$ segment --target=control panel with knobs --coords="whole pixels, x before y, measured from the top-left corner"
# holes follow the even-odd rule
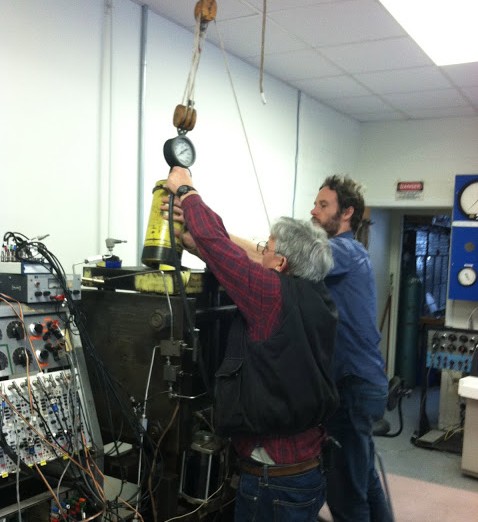
[[[478,331],[469,330],[442,329],[438,330],[428,330],[426,365],[429,368],[454,370],[466,373],[470,371],[472,358],[476,350],[478,350]]]

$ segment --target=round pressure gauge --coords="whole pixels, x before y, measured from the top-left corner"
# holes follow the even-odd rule
[[[473,267],[465,267],[461,269],[460,269],[457,275],[459,283],[464,286],[469,286],[473,285],[476,281],[477,277],[477,274]]]
[[[478,180],[471,182],[464,186],[459,195],[459,199],[458,200],[461,211],[470,219],[478,219]]]
[[[164,144],[163,149],[163,153],[166,161],[170,167],[178,166],[188,168],[194,163],[196,156],[194,147],[191,141],[184,135],[179,135],[171,139],[168,139]]]

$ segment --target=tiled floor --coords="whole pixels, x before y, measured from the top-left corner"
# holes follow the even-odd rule
[[[402,399],[403,413],[403,431],[398,437],[390,438],[376,437],[376,448],[381,456],[385,466],[386,473],[393,474],[475,492],[478,492],[478,479],[464,475],[461,471],[461,454],[429,449],[414,445],[411,441],[412,437],[419,427],[420,398],[420,391],[417,387],[409,398]],[[437,387],[429,390],[427,397],[427,413],[431,428],[438,428],[439,388]],[[398,424],[398,418],[397,411],[387,412],[386,418],[392,423],[392,432]]]
[[[411,438],[418,429],[420,408],[420,391],[417,387],[409,398],[403,399],[403,431],[399,436],[392,438],[376,437],[376,448],[383,462],[396,522],[461,522],[478,520],[478,479],[463,474],[461,470],[461,455],[417,446],[411,442]],[[431,388],[427,396],[427,413],[432,428],[437,428],[439,389]],[[396,409],[386,415],[392,426],[393,433],[398,426],[398,415]],[[330,521],[332,517],[325,506],[320,515],[323,520]]]

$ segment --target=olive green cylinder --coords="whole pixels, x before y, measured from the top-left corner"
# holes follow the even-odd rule
[[[416,386],[419,364],[419,321],[421,312],[422,296],[422,284],[420,279],[415,275],[408,275],[402,283],[400,292],[397,333],[397,339],[395,365],[395,374],[401,377],[405,382],[407,386],[412,387]]]

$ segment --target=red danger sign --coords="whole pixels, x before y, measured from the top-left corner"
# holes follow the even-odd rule
[[[406,182],[398,182],[397,185],[397,191],[400,192],[412,192],[423,191],[424,185],[424,183],[420,181],[410,181]]]

